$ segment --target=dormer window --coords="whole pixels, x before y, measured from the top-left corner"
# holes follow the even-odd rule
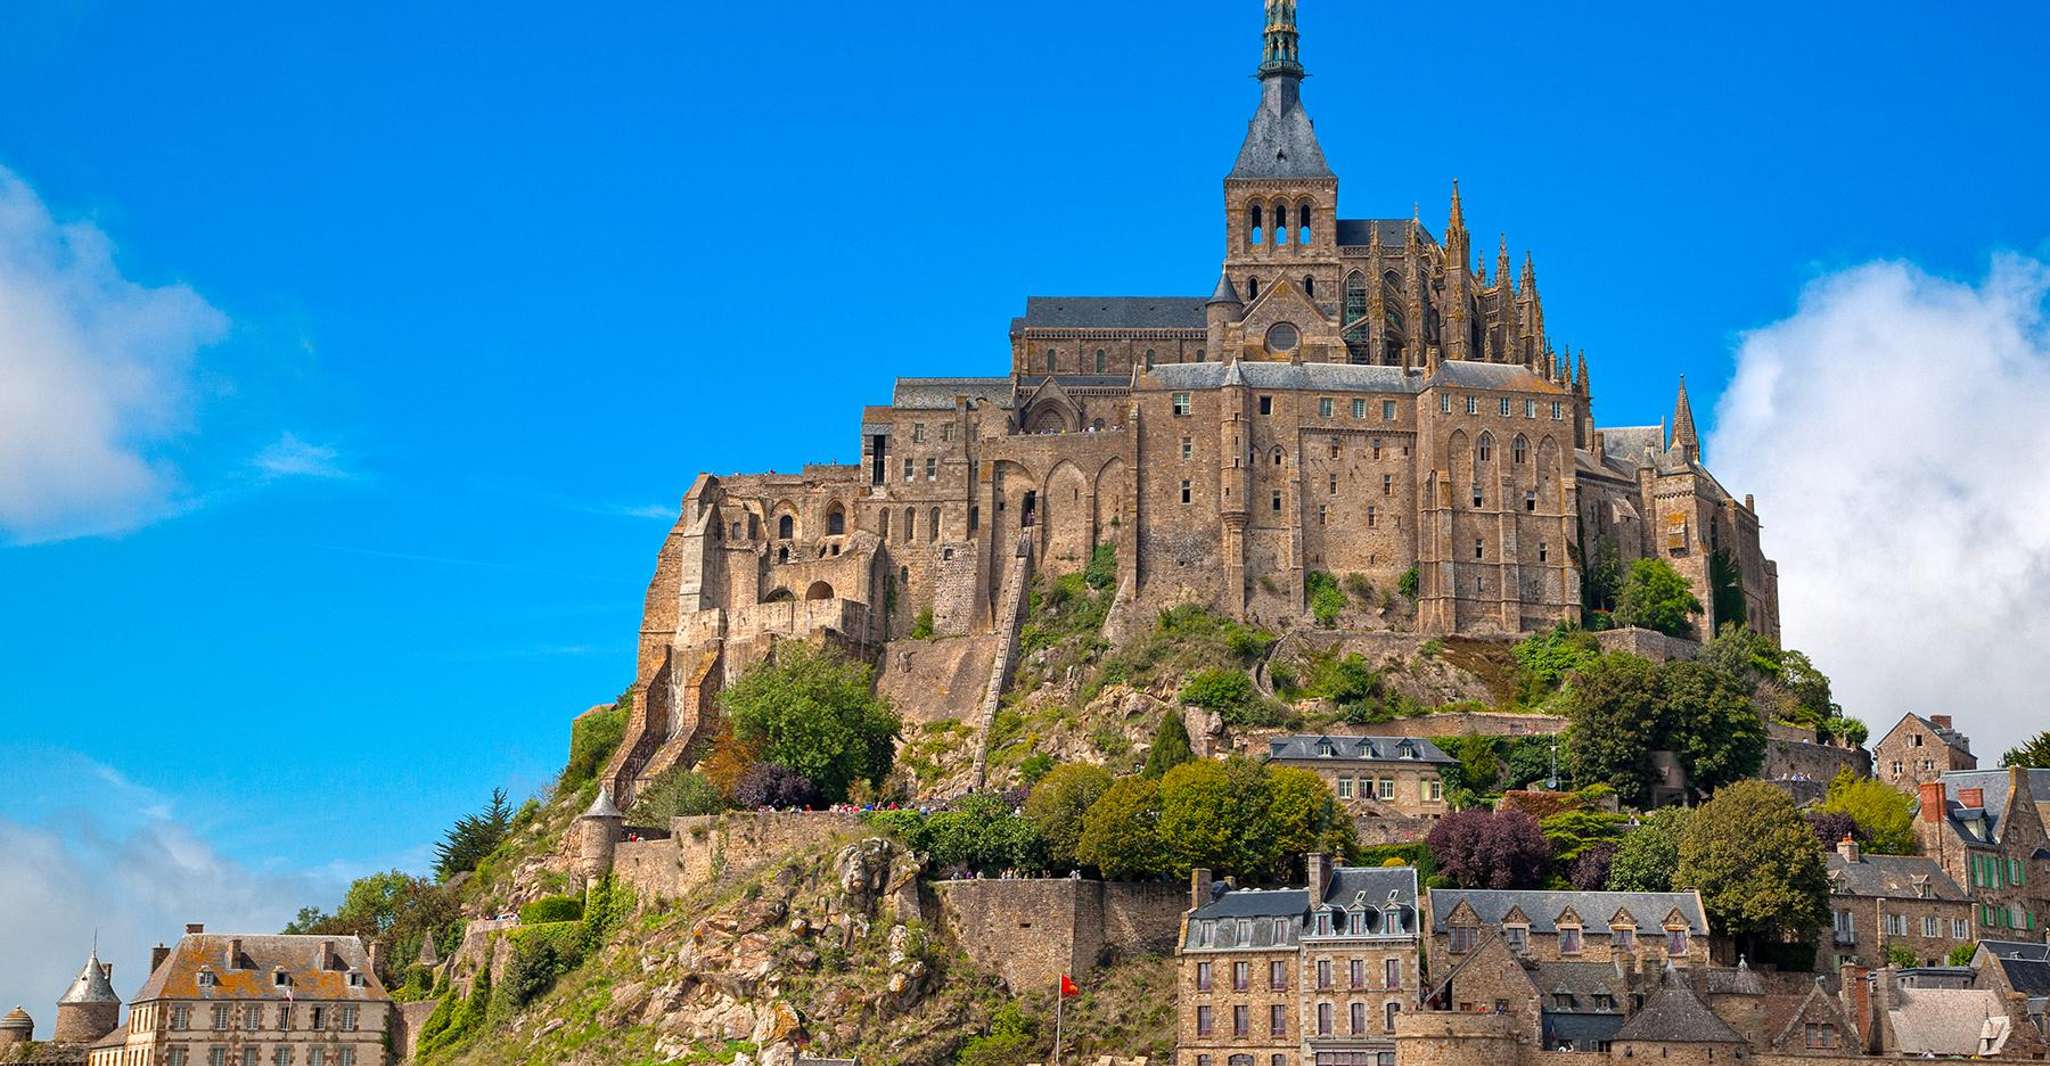
[[[273,981],[274,987],[286,987],[289,983],[289,977],[285,970],[280,969],[273,972]]]
[[[1507,925],[1503,930],[1505,943],[1512,951],[1521,953],[1527,947],[1529,930],[1527,925]]]
[[[1316,750],[1319,757],[1332,757],[1335,753],[1334,746],[1327,740],[1322,740],[1318,742]]]
[[[347,976],[347,982],[350,987],[357,988],[365,987],[364,977],[359,971],[351,970]]]
[[[210,967],[201,969],[198,974],[197,979],[198,986],[204,988],[213,987],[216,983],[216,976]]]

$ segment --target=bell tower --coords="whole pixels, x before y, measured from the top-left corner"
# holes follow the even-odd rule
[[[1338,180],[1327,164],[1312,123],[1301,103],[1301,82],[1307,75],[1301,62],[1296,0],[1266,0],[1261,63],[1256,71],[1262,97],[1236,161],[1225,181],[1226,236],[1225,279],[1248,308],[1255,306],[1262,295],[1284,281],[1304,293],[1336,328],[1341,286],[1336,229]],[[1311,323],[1301,323],[1305,338],[1320,331]]]

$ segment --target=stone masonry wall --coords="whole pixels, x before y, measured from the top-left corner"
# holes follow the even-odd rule
[[[621,842],[616,849],[613,873],[647,899],[674,899],[702,884],[721,877],[733,877],[790,852],[860,827],[860,815],[842,812],[733,812],[717,815],[673,818],[670,839]]]
[[[1147,953],[1167,953],[1173,949],[1186,896],[1179,886],[1106,882],[1065,878],[941,881],[933,885],[943,924],[974,962],[997,972],[1014,992],[1052,988],[1062,973],[1078,974],[1112,958]]]
[[[954,719],[973,722],[988,677],[998,638],[993,634],[926,640],[898,640],[885,646],[877,679],[877,692],[889,700],[908,724]]]

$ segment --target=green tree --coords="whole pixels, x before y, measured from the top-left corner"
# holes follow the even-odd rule
[[[958,799],[950,809],[929,815],[916,845],[940,866],[960,866],[991,874],[1008,869],[1040,869],[1045,863],[1044,844],[1030,821],[1014,812],[1001,797],[986,793],[973,793]]]
[[[1818,731],[1818,739],[1826,744],[1832,739],[1841,739],[1855,747],[1862,747],[1869,737],[1869,729],[1864,722],[1856,718],[1840,715],[1833,715],[1824,721]]]
[[[1754,687],[1761,681],[1779,679],[1782,671],[1782,652],[1772,640],[1751,630],[1740,622],[1724,622],[1718,629],[1716,635],[1705,644],[1698,660],[1725,671],[1748,687]]]
[[[633,689],[629,689],[621,694],[612,706],[588,712],[575,719],[572,724],[569,756],[559,779],[562,787],[567,790],[577,790],[597,776],[623,739],[625,726],[630,714]]]
[[[1755,957],[1760,944],[1812,942],[1829,918],[1829,886],[1823,852],[1814,834],[1786,793],[1768,783],[1752,780],[1728,784],[1697,810],[1680,839],[1674,888],[1699,890],[1712,928],[1734,938]]]
[[[1119,778],[1087,811],[1076,857],[1084,864],[1095,867],[1107,879],[1137,879],[1167,871],[1171,864],[1159,832],[1161,783],[1146,777]]]
[[[1271,874],[1277,850],[1268,832],[1264,767],[1241,756],[1224,761],[1201,760],[1177,766],[1163,777],[1161,784],[1159,832],[1171,855],[1173,872],[1182,876],[1194,867],[1208,867],[1222,876],[1230,872],[1261,880]]]
[[[1101,767],[1087,764],[1071,763],[1057,766],[1034,785],[1024,805],[1024,816],[1044,842],[1048,860],[1057,866],[1073,866],[1078,862],[1077,853],[1087,811],[1112,784],[1112,775]]]
[[[1601,535],[1596,537],[1582,567],[1582,584],[1583,606],[1587,612],[1614,611],[1623,583],[1623,572],[1617,543],[1612,537]]]
[[[1398,576],[1397,591],[1405,598],[1413,601],[1417,598],[1420,582],[1420,572],[1418,567],[1413,565]]]
[[[2037,734],[2021,745],[2007,750],[2002,757],[2000,766],[2005,767],[2042,768],[2050,767],[2050,729]]]
[[[1816,668],[1807,655],[1797,650],[1789,649],[1782,653],[1782,669],[1780,682],[1790,693],[1802,711],[1801,724],[1818,725],[1841,710],[1832,700],[1831,684],[1829,678]]]
[[[631,814],[634,825],[667,825],[670,818],[718,813],[729,806],[726,796],[700,772],[682,767],[674,767],[663,774],[636,798]]]
[[[513,817],[505,789],[499,788],[493,791],[491,799],[484,810],[476,814],[462,816],[444,835],[444,839],[436,845],[436,876],[444,882],[459,873],[472,870],[503,841],[510,828]]]
[[[1639,826],[1624,837],[1612,862],[1606,887],[1610,891],[1671,892],[1679,855],[1679,842],[1694,813],[1692,809],[1681,807],[1667,807],[1652,812],[1644,818]]]
[[[1318,851],[1343,857],[1356,847],[1353,820],[1340,805],[1330,787],[1315,773],[1300,768],[1270,767],[1266,770],[1267,820],[1277,860],[1282,863],[1292,862],[1295,856]]]
[[[1570,720],[1564,754],[1574,781],[1581,785],[1604,783],[1615,789],[1623,805],[1641,808],[1648,804],[1655,775],[1651,756],[1656,738],[1657,669],[1650,661],[1625,653],[1608,653],[1574,672],[1565,690],[1567,716]]]
[[[1738,559],[1726,549],[1719,548],[1712,551],[1709,560],[1709,578],[1714,616],[1724,624],[1734,621],[1742,621],[1749,616],[1742,586],[1742,570]]]
[[[1977,942],[1963,943],[1951,949],[1945,960],[1947,965],[1955,967],[1969,966],[1977,952]]]
[[[1195,756],[1181,713],[1170,710],[1163,715],[1148,752],[1143,771],[1145,777],[1158,779],[1174,767],[1193,760]]]
[[[1326,571],[1313,570],[1306,573],[1305,582],[1307,598],[1317,625],[1326,628],[1333,627],[1346,604],[1346,598],[1335,577]]]
[[[1919,852],[1919,843],[1913,825],[1914,802],[1908,795],[1877,779],[1859,776],[1846,768],[1832,780],[1821,807],[1823,811],[1844,814],[1856,823],[1867,849],[1877,854],[1910,855]]]
[[[1744,686],[1724,671],[1700,662],[1673,661],[1658,668],[1655,704],[1659,746],[1674,751],[1696,795],[1707,794],[1729,782],[1756,775],[1762,764],[1768,737]]]
[[[1633,562],[1625,576],[1614,614],[1618,624],[1651,629],[1675,637],[1688,637],[1694,633],[1693,616],[1701,614],[1704,608],[1692,591],[1687,579],[1662,558],[1642,558]]]
[[[738,743],[759,753],[760,758],[801,775],[813,785],[824,803],[843,801],[853,783],[860,779],[878,787],[891,769],[900,723],[887,700],[871,691],[872,668],[803,642],[781,644],[771,658],[750,668],[718,697]]]

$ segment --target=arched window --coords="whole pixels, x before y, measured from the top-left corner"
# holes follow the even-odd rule
[[[779,539],[792,539],[794,535],[794,520],[793,516],[786,514],[779,517],[777,521],[778,535]]]
[[[1525,463],[1527,455],[1528,445],[1526,439],[1520,435],[1513,440],[1512,447],[1512,462],[1517,465],[1521,465]]]
[[[1313,215],[1312,204],[1304,203],[1299,208],[1299,225],[1298,244],[1308,246],[1311,242],[1312,220]]]
[[[827,522],[827,529],[828,535],[841,535],[845,533],[846,519],[844,509],[837,503],[828,511]]]
[[[1305,296],[1314,297],[1315,293],[1315,280],[1313,275],[1305,275],[1302,280],[1302,284]]]
[[[906,507],[904,514],[904,524],[903,533],[905,543],[916,542],[916,512],[914,508]]]
[[[736,520],[731,525],[731,538],[737,540],[741,538],[741,523]]]
[[[1285,456],[1283,448],[1277,447],[1273,449],[1272,456],[1273,464],[1277,466],[1283,465]]]
[[[1144,352],[1145,367],[1150,370],[1154,367],[1156,355],[1154,350],[1149,349]]]
[[[1101,349],[1097,349],[1095,353],[1095,373],[1102,374],[1106,372],[1107,364],[1107,359],[1105,350]]]
[[[1247,280],[1247,300],[1250,301],[1257,299],[1259,292],[1259,281],[1257,277],[1249,277]]]
[[[1289,223],[1289,214],[1287,206],[1282,203],[1277,203],[1272,206],[1272,217],[1273,221],[1272,230],[1273,244],[1277,246],[1285,246],[1290,242],[1291,230]]]
[[[755,514],[750,512],[747,517],[747,535],[750,540],[755,539],[759,536],[759,517]]]
[[[941,529],[941,510],[937,506],[930,510],[929,516],[928,539],[935,542],[939,540]]]
[[[1057,363],[1057,349],[1050,348],[1045,351],[1045,364],[1044,368],[1046,373],[1051,374],[1056,371]]]
[[[1251,204],[1248,209],[1248,243],[1256,246],[1263,243],[1263,224],[1262,207],[1258,204]]]
[[[1344,286],[1343,317],[1345,322],[1344,339],[1352,343],[1365,343],[1369,340],[1366,318],[1368,311],[1368,296],[1364,274],[1355,270],[1347,276]]]
[[[1477,462],[1483,463],[1492,462],[1492,435],[1483,431],[1477,443],[1476,452]]]

